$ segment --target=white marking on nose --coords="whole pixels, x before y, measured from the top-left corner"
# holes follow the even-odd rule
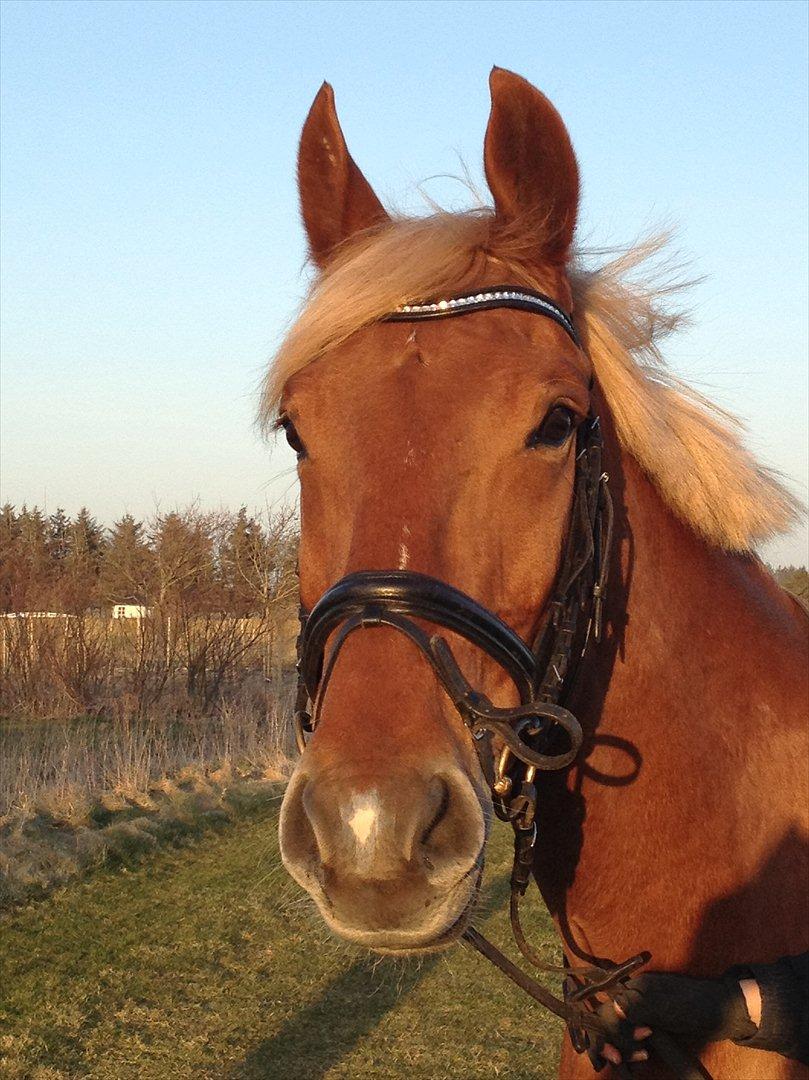
[[[410,551],[405,541],[411,536],[411,529],[407,524],[403,524],[402,531],[402,539],[399,548],[399,569],[406,569],[410,559]]]
[[[352,798],[351,814],[347,821],[348,826],[353,832],[360,846],[365,848],[376,829],[378,823],[380,804],[376,792]]]

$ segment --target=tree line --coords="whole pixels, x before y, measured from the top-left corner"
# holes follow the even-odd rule
[[[0,509],[0,609],[3,613],[48,611],[78,614],[93,611],[100,612],[125,602],[163,609],[180,606],[193,614],[221,613],[241,617],[261,613],[281,595],[289,594],[297,554],[298,534],[291,511],[251,514],[247,510],[203,512],[194,507],[156,514],[146,522],[126,513],[108,530],[84,507],[71,519],[61,507],[48,517],[38,506],[18,510],[8,503]],[[809,600],[809,573],[805,567],[781,566],[770,568],[783,587],[798,596]]]
[[[782,587],[803,601],[809,603],[809,572],[806,567],[798,567],[790,565],[771,568],[776,579]]]
[[[92,611],[102,613],[119,603],[133,603],[151,607],[179,607],[196,614],[219,612],[241,617],[261,613],[282,592],[287,592],[296,559],[297,533],[292,512],[249,513],[244,506],[235,513],[225,511],[203,512],[194,507],[157,514],[145,522],[127,513],[108,530],[84,507],[71,519],[61,507],[48,517],[38,506],[18,510],[8,503],[0,509],[0,609],[4,612],[60,612],[75,615]]]
[[[144,523],[127,513],[108,530],[84,507],[72,520],[60,509],[48,517],[38,508],[3,506],[0,513],[0,714],[34,717],[125,712],[140,716],[200,713],[219,707],[225,694],[243,703],[253,699],[264,709],[266,680],[277,683],[290,658],[295,633],[297,528],[292,511],[251,514],[247,510],[206,512],[193,508],[156,514]],[[144,618],[115,620],[110,617],[115,604],[134,604],[144,609]]]
[[[194,507],[157,514],[145,521],[126,513],[108,530],[84,507],[71,519],[61,507],[48,517],[39,507],[0,507],[0,612],[103,612],[115,604],[128,603],[164,608],[180,606],[196,615],[218,612],[241,617],[262,613],[281,593],[288,594],[297,554],[298,535],[292,511],[250,514],[244,506],[236,512],[222,511],[204,512]],[[805,567],[781,566],[771,568],[777,580],[793,594],[809,600],[809,573]]]

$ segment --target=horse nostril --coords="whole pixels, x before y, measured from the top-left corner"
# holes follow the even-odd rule
[[[296,880],[305,887],[313,880],[320,876],[322,858],[314,828],[305,806],[305,793],[310,781],[307,775],[299,770],[293,777],[289,784],[282,804],[279,826],[279,835],[282,859],[287,869]]]
[[[465,874],[479,861],[485,836],[486,826],[484,816],[471,783],[460,771],[451,770],[446,774],[433,777],[428,786],[424,819],[429,822],[420,835],[419,852],[420,862],[433,884],[438,887],[449,886]]]
[[[434,801],[436,794],[439,796],[436,808],[428,825],[421,835],[420,841],[421,847],[426,847],[433,832],[446,815],[449,807],[450,797],[449,784],[441,777],[435,777],[431,785],[434,789],[430,793],[431,797],[430,802]],[[429,869],[433,868],[425,855],[425,861]],[[435,790],[435,784],[440,785],[437,794]]]

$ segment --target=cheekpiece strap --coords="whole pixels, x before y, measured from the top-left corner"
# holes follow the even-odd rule
[[[510,308],[527,311],[550,318],[562,327],[578,348],[581,344],[570,316],[551,298],[546,295],[526,287],[505,285],[488,288],[484,290],[460,294],[450,298],[402,305],[387,316],[384,321],[393,322],[418,321],[456,316],[478,311],[499,308]]]

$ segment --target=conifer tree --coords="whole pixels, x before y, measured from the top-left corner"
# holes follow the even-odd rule
[[[0,610],[7,612],[13,609],[12,599],[16,574],[16,565],[19,553],[18,549],[19,529],[17,516],[13,505],[6,503],[0,510]]]
[[[50,516],[48,523],[48,546],[51,558],[58,562],[64,559],[67,555],[69,547],[69,538],[71,523],[63,508],[57,508],[54,514]]]
[[[97,606],[100,601],[98,584],[106,543],[103,529],[86,507],[82,507],[69,528],[67,552],[63,562],[61,581],[64,602],[68,610],[75,613]]]
[[[99,562],[106,545],[104,531],[86,507],[82,507],[70,527],[68,549],[71,557],[78,560],[89,560],[95,563]]]
[[[111,603],[132,599],[139,603],[147,603],[151,574],[151,553],[146,541],[144,525],[130,514],[126,514],[113,525],[104,554],[101,581],[101,593],[104,600]]]
[[[14,506],[9,503],[5,503],[0,510],[0,542],[4,547],[15,539],[19,532]]]
[[[17,519],[17,556],[15,560],[14,607],[20,610],[37,610],[52,606],[52,589],[53,579],[49,557],[47,523],[41,510],[36,505],[30,510],[24,504]]]
[[[267,542],[260,523],[252,516],[248,515],[246,507],[242,506],[227,531],[221,547],[219,561],[220,577],[229,609],[243,616],[261,608],[261,599],[265,593],[264,582]]]

